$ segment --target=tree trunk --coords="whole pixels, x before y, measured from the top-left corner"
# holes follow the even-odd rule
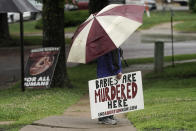
[[[107,0],[90,0],[89,5],[89,13],[92,14],[99,12],[99,11],[109,4],[109,1]]]
[[[10,37],[9,32],[9,28],[7,16],[7,13],[0,13],[0,43],[2,39],[3,40],[8,40]]]
[[[43,47],[61,47],[59,58],[56,67],[51,87],[71,87],[71,85],[67,75],[66,63],[65,48],[64,26],[64,0],[43,0],[43,43]]]

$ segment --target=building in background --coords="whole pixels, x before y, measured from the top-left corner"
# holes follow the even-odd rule
[[[88,8],[89,0],[73,0],[74,2],[77,6],[79,10],[89,9]]]
[[[147,5],[149,9],[149,10],[153,10],[157,9],[156,2],[155,0],[126,0],[126,4],[138,4]]]

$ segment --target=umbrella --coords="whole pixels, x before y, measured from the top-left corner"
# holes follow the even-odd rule
[[[27,12],[38,12],[38,10],[31,4],[26,0],[0,0],[0,11],[1,13],[14,12],[20,13]]]
[[[144,6],[138,5],[129,5],[111,4],[102,9],[101,11],[96,14],[94,14],[90,15],[88,19],[82,24],[80,25],[74,34],[73,39],[72,46],[71,46],[67,62],[80,63],[87,63],[108,52],[114,49],[119,47],[141,24],[142,26],[142,19],[144,10]]]
[[[25,90],[24,85],[24,49],[23,38],[24,40],[23,36],[24,32],[23,34],[23,13],[26,12],[40,12],[37,9],[26,0],[0,0],[0,13],[15,12],[20,14],[20,31],[21,47],[21,87],[23,92]]]

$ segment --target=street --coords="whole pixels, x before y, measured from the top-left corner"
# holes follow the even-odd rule
[[[0,85],[2,85],[8,82],[14,82],[20,79],[20,48],[18,47],[12,47],[8,48],[0,48],[0,62],[1,60],[0,69]],[[142,43],[141,40],[141,32],[135,32],[122,46],[122,48],[124,52],[124,57],[125,59],[153,57],[154,55],[154,43]],[[183,41],[179,42],[174,42],[174,51],[175,55],[180,54],[192,54],[196,53],[196,41]],[[171,56],[171,42],[167,42],[163,45],[165,45],[165,53],[164,51],[165,56]],[[25,50],[25,61],[27,60],[30,49],[35,48],[39,48],[37,47],[26,47]],[[68,62],[68,66],[70,65]]]
[[[134,58],[140,58],[153,57],[154,55],[154,43],[142,43],[141,40],[141,34],[140,32],[135,32],[122,46],[123,51],[124,49],[124,55],[125,59]],[[196,53],[196,41],[183,41],[179,42],[174,42],[174,53],[175,55],[180,54],[192,54]],[[171,56],[172,52],[172,46],[171,42],[166,42],[164,45],[164,55],[167,56]]]

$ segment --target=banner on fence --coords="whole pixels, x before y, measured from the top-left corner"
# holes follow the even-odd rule
[[[56,47],[46,47],[48,48],[43,48],[35,49],[31,50],[29,57],[29,58],[26,65],[25,70],[24,86],[30,88],[49,88],[51,83],[52,79],[56,64],[57,63],[60,50],[60,48]]]
[[[144,109],[143,91],[142,84],[142,78],[141,73],[142,72],[138,71],[136,72],[132,72],[124,74],[120,80],[117,80],[116,76],[107,77],[89,81],[89,95],[90,99],[91,115],[92,119],[99,118],[116,114],[128,112],[136,110]]]

